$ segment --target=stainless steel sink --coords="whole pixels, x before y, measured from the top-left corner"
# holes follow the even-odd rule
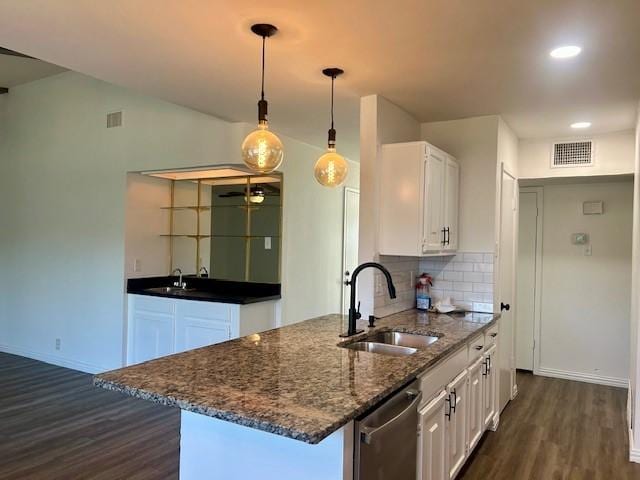
[[[418,348],[423,348],[432,344],[438,340],[438,337],[433,336],[399,332],[389,331],[384,332],[379,332],[366,338],[366,341],[392,345],[397,345],[405,347]]]
[[[411,355],[417,352],[416,348],[387,344],[365,341],[360,341],[349,344],[343,346],[346,348],[354,350],[393,356],[406,356]]]
[[[172,294],[184,294],[196,290],[194,289],[190,289],[179,287],[169,286],[167,287],[156,287],[145,289],[145,291],[153,293]]]
[[[403,356],[415,354],[419,349],[427,347],[437,341],[438,337],[433,336],[389,331],[378,332],[367,337],[362,341],[342,345],[343,347],[355,350],[394,356]]]

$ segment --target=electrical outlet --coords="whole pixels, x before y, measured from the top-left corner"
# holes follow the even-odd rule
[[[592,248],[591,244],[585,246],[584,253],[585,256],[591,256],[592,254]]]
[[[142,270],[141,260],[137,258],[135,259],[134,260],[134,265],[133,267],[134,273],[140,273]]]
[[[265,237],[264,242],[265,242],[264,245],[265,250],[269,250],[272,248],[272,244],[271,237]]]
[[[56,338],[55,341],[55,348],[56,350],[60,350],[61,348],[61,340],[60,338]]]

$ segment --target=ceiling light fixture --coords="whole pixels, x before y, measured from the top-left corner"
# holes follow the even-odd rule
[[[588,122],[585,121],[581,122],[576,122],[571,124],[570,127],[573,129],[584,129],[588,128],[592,125],[591,122]]]
[[[334,128],[334,84],[336,77],[344,73],[343,69],[337,68],[327,68],[322,71],[323,74],[331,78],[331,126],[328,132],[328,145],[327,152],[320,157],[317,161],[314,168],[314,175],[316,179],[321,185],[329,187],[335,187],[341,185],[346,178],[348,171],[348,164],[344,157],[337,153],[335,148],[336,140],[336,131]]]
[[[266,38],[274,35],[278,31],[275,26],[268,24],[256,24],[251,27],[251,31],[262,38],[262,61],[261,84],[261,95],[258,105],[258,113],[259,119],[258,128],[249,134],[245,139],[242,145],[242,155],[244,163],[254,171],[262,173],[270,173],[277,169],[281,164],[283,160],[283,146],[281,141],[276,135],[269,131],[267,118],[268,114],[268,104],[265,98],[264,89],[265,67],[265,50]]]
[[[561,46],[554,49],[550,51],[550,56],[557,59],[565,59],[574,57],[580,54],[583,48],[573,45],[568,46]]]

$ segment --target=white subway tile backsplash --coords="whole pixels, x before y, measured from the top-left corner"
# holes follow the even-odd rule
[[[432,257],[420,261],[418,273],[426,272],[434,277],[434,286],[429,290],[434,303],[446,297],[450,297],[458,306],[470,310],[489,312],[493,311],[494,254],[483,252],[460,252],[452,257]]]
[[[444,279],[447,281],[464,281],[464,272],[449,271],[445,271],[444,274]]]
[[[464,272],[464,281],[469,282],[483,282],[483,274],[479,272]]]
[[[464,253],[464,261],[467,262],[478,263],[482,263],[484,258],[484,254],[478,253]]]

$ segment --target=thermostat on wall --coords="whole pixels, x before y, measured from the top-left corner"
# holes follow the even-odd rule
[[[584,201],[583,204],[583,215],[599,215],[603,214],[603,201]]]
[[[572,244],[577,245],[584,245],[588,243],[588,235],[585,233],[576,233],[572,234]]]

